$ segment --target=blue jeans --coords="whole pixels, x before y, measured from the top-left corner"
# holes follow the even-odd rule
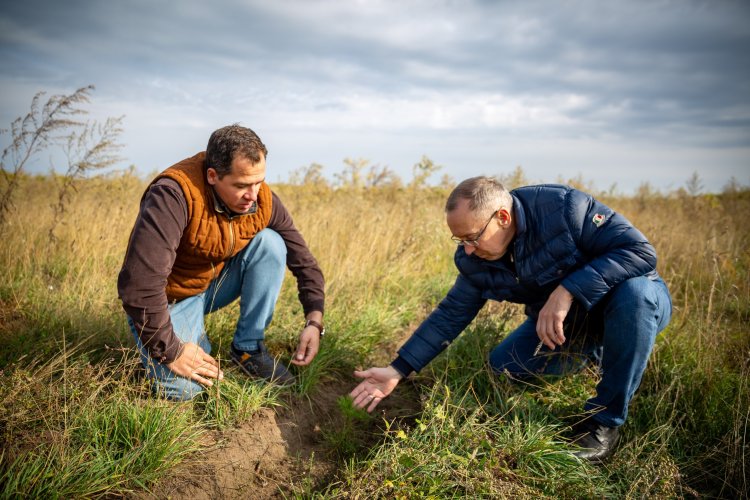
[[[644,276],[627,280],[613,288],[600,303],[587,312],[575,302],[564,322],[566,342],[552,352],[545,345],[537,356],[532,356],[539,342],[536,332],[536,320],[530,317],[519,327],[507,336],[490,354],[490,365],[496,373],[507,372],[515,378],[525,379],[540,374],[560,375],[578,370],[593,361],[601,366],[601,379],[596,388],[596,395],[585,403],[585,410],[594,414],[592,418],[601,424],[611,427],[621,426],[627,417],[628,405],[640,383],[657,334],[665,328],[671,317],[672,299],[662,278],[652,280]]]
[[[219,275],[204,292],[169,305],[169,313],[175,334],[183,342],[195,342],[206,352],[211,354],[211,345],[205,332],[204,315],[219,309],[240,298],[240,311],[233,340],[234,345],[241,350],[257,350],[257,342],[264,339],[264,332],[271,321],[286,269],[286,246],[280,235],[272,230],[264,229],[256,235],[242,251],[227,262]],[[157,391],[172,400],[188,400],[203,391],[203,386],[194,381],[175,375],[167,366],[154,361],[143,346],[132,322],[128,320],[144,365]]]

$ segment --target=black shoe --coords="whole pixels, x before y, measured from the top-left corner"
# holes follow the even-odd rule
[[[572,430],[573,437],[571,443],[581,448],[581,449],[573,453],[577,457],[588,461],[595,464],[599,464],[604,462],[612,455],[619,440],[619,431],[617,427],[609,427],[601,424],[589,418],[573,426]]]
[[[248,352],[237,349],[232,342],[230,352],[231,359],[248,375],[257,378],[261,378],[273,383],[284,386],[292,385],[295,380],[286,367],[286,366],[272,357],[268,352],[263,341],[258,341],[258,350]]]

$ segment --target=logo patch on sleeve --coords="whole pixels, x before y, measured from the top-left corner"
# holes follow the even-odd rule
[[[597,226],[598,228],[604,221],[605,217],[601,214],[596,213],[593,217],[592,220],[593,224]]]

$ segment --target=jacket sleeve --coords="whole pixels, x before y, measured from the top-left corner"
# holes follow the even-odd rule
[[[653,273],[656,267],[656,253],[654,248],[642,233],[638,230],[623,216],[581,191],[570,190],[566,206],[568,224],[577,247],[587,260],[585,264],[566,276],[560,283],[588,310],[596,304],[615,286],[628,279]]]
[[[316,260],[310,251],[303,237],[296,227],[289,212],[275,193],[271,193],[273,197],[272,206],[272,213],[268,227],[278,233],[284,241],[287,249],[287,266],[297,280],[298,296],[305,314],[314,311],[324,312],[324,279],[323,274]]]
[[[399,350],[398,355],[409,364],[411,368],[418,372],[450,345],[453,340],[467,327],[484,305],[486,301],[482,296],[481,290],[473,285],[465,276],[459,275],[450,291],[438,306],[418,328]]]
[[[141,342],[155,361],[162,363],[171,363],[178,356],[182,343],[174,332],[169,313],[166,292],[166,283],[174,262],[182,234],[187,223],[187,208],[182,190],[176,182],[163,178],[150,187],[141,203],[140,211],[131,234],[123,266],[118,277],[118,293],[125,311],[139,335]]]

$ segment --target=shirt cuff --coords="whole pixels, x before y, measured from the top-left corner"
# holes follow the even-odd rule
[[[394,368],[397,372],[403,376],[403,378],[407,378],[414,370],[412,366],[403,358],[399,355],[395,360],[390,363],[390,366]]]

